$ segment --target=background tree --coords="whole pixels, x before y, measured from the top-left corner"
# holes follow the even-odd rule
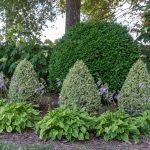
[[[144,12],[145,13],[141,14],[143,19],[142,22],[142,27],[140,31],[141,33],[139,37],[138,38],[139,41],[143,41],[145,44],[149,44],[150,40],[150,1],[147,1],[146,6],[144,8]]]
[[[3,22],[3,26],[2,30],[5,35],[7,35],[8,32],[10,37],[14,32],[16,34],[14,35],[21,36],[31,38],[31,37],[35,38],[40,36],[41,34],[41,32],[46,25],[46,21],[48,20],[53,22],[56,17],[56,6],[57,6],[55,1],[41,0],[36,0],[32,1],[28,0],[14,0],[16,1],[8,0],[4,0],[0,1],[0,8],[1,22]]]
[[[31,37],[40,39],[39,38],[43,29],[46,25],[47,20],[48,21],[54,21],[57,16],[60,12],[65,12],[66,9],[66,30],[71,26],[75,24],[80,21],[80,10],[82,15],[84,15],[86,19],[99,20],[108,19],[115,20],[120,17],[134,10],[137,10],[139,6],[140,2],[143,2],[143,0],[128,0],[130,1],[122,0],[36,0],[32,1],[28,0],[14,0],[16,1],[8,0],[1,0],[0,3],[0,17],[2,23],[3,21],[3,33],[6,35],[12,36],[12,34],[18,37],[23,37],[21,36],[28,38],[29,41]],[[130,6],[130,7],[129,11],[122,10],[119,12],[117,11],[125,7],[122,6],[126,4],[127,2]]]
[[[66,0],[66,22],[65,29],[67,32],[69,28],[79,22],[80,22],[80,14],[81,4],[81,0]]]

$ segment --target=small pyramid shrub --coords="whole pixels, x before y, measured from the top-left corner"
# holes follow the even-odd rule
[[[9,91],[9,95],[8,93],[9,98],[13,101],[15,100],[24,101],[32,101],[36,99],[35,95],[35,91],[38,86],[39,88],[39,83],[37,75],[33,68],[32,64],[28,61],[26,60],[24,60],[20,62],[16,68],[11,80]]]
[[[68,74],[67,75],[65,80],[64,80],[60,95],[60,104],[69,106],[75,105],[79,108],[85,107],[86,110],[90,112],[98,111],[99,109],[101,100],[100,99],[98,96],[98,90],[93,78],[84,62],[80,60],[77,60],[77,61],[71,69],[70,69]]]
[[[150,75],[147,68],[148,67],[146,63],[140,58],[132,67],[122,88],[120,92],[119,99],[119,105],[122,109],[123,108],[129,113],[133,115],[136,115],[143,111],[143,110],[150,109]]]

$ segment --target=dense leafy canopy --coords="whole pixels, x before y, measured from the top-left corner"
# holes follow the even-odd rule
[[[55,19],[56,15],[55,5],[54,1],[42,0],[33,0],[35,1],[27,0],[14,0],[16,1],[8,0],[1,0],[0,3],[0,10],[1,20],[4,24],[3,28],[6,33],[8,33],[8,32],[12,34],[14,33],[18,35],[16,36],[24,36],[29,38],[30,40],[31,36],[33,37],[39,37],[41,33],[41,31],[46,24],[47,19],[48,20],[52,21]]]
[[[64,12],[65,5],[65,1],[63,0],[33,0],[35,1],[27,0],[14,0],[16,1],[8,0],[1,0],[0,3],[0,15],[1,15],[0,19],[2,22],[4,34],[11,36],[14,35],[18,37],[26,37],[29,41],[31,37],[32,38],[36,38],[40,36],[41,34],[42,29],[46,26],[46,22],[49,21],[54,21],[58,14]],[[121,9],[122,5],[123,5],[127,3],[132,6],[131,9],[135,7],[137,4],[141,2],[141,0],[131,0],[127,1],[121,0],[110,0],[108,1],[104,0],[98,1],[100,0],[82,0],[81,3],[81,11],[84,16],[89,19],[95,20],[110,19],[114,19],[115,14],[116,12],[116,8],[120,7]]]
[[[52,43],[51,42],[47,40],[46,43],[36,43],[36,42],[32,40],[28,42],[23,39],[21,40],[16,42],[15,40],[9,40],[5,42],[0,45],[0,71],[2,71],[6,76],[10,78],[12,75],[16,67],[19,63],[21,60],[25,59],[29,60],[32,64],[34,68],[37,73],[39,78],[47,79],[48,71],[48,65],[49,57],[51,54],[52,50],[51,45],[52,47]],[[50,44],[51,46],[48,45]]]
[[[141,34],[138,38],[139,41],[143,41],[145,43],[149,43],[150,41],[150,1],[147,1],[147,3],[145,7],[145,9],[143,15],[143,19],[144,17],[143,22],[143,28],[141,30]]]

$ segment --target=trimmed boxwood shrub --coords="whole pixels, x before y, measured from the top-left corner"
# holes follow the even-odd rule
[[[13,101],[19,100],[20,101],[29,101],[33,102],[33,100],[37,100],[37,98],[35,96],[35,90],[40,86],[39,83],[37,75],[35,71],[34,70],[33,66],[30,62],[25,59],[19,63],[15,70],[15,71],[11,80],[9,91],[8,97]]]
[[[139,55],[137,43],[134,42],[132,37],[129,34],[126,27],[122,27],[122,26],[116,23],[110,22],[87,22],[78,24],[71,29],[65,35],[57,44],[52,54],[50,59],[49,72],[49,78],[50,86],[51,90],[56,90],[56,78],[58,78],[62,81],[64,80],[68,72],[70,67],[75,63],[77,59],[83,60],[88,67],[95,80],[101,78],[103,82],[108,84],[110,90],[117,90],[121,88],[127,75],[129,70],[134,62],[138,59]]]
[[[60,104],[63,105],[72,106],[77,105],[78,108],[82,108],[85,107],[87,111],[92,112],[98,111],[99,110],[101,101],[99,96],[98,95],[99,92],[92,76],[89,72],[89,71],[86,65],[81,60],[77,60],[77,61],[74,65],[69,71],[68,76],[67,74],[66,78],[63,83],[62,89],[60,95]]]
[[[130,70],[130,71],[124,84],[120,92],[119,97],[119,107],[120,107],[124,108],[127,112],[133,115],[136,115],[145,110],[149,110],[150,108],[150,75],[148,71],[148,67],[146,63],[140,58],[133,66]]]

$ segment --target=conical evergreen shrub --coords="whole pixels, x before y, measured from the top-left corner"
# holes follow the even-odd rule
[[[71,69],[70,69],[68,74],[67,75],[65,80],[64,80],[60,95],[60,104],[66,105],[68,106],[75,105],[79,108],[85,107],[87,111],[91,112],[98,111],[100,106],[100,102],[101,102],[100,98],[98,95],[98,90],[93,78],[84,62],[80,60],[77,60],[77,61]]]
[[[144,110],[146,109],[150,109],[150,75],[148,71],[148,67],[146,63],[140,58],[132,67],[130,70],[130,71],[120,92],[119,99],[119,105],[122,109],[123,108],[129,113],[133,115],[137,115],[138,114]]]
[[[39,87],[39,83],[37,75],[32,65],[29,61],[25,60],[24,60],[20,62],[16,68],[12,78],[11,81],[9,91],[9,98],[13,101],[19,100],[20,101],[32,101],[36,99],[35,94],[35,89]]]

